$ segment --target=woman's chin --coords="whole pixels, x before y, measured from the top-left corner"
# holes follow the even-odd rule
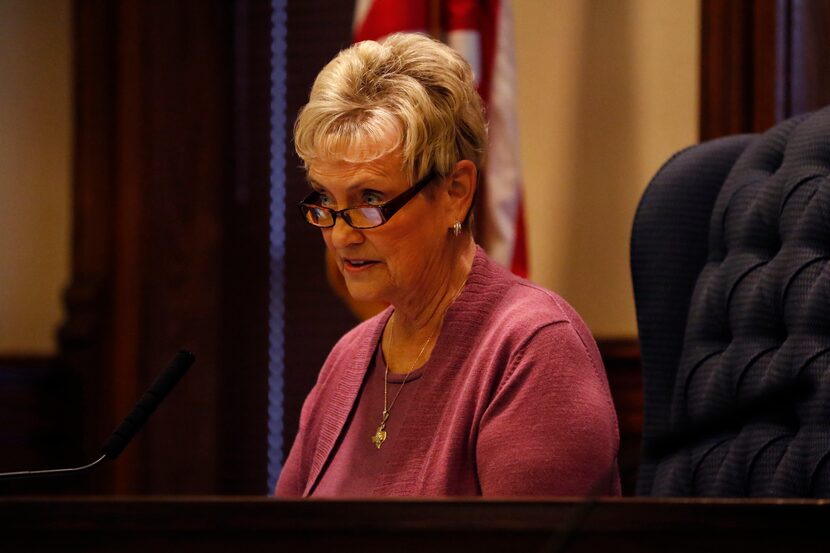
[[[343,270],[342,273],[346,288],[353,301],[362,303],[373,304],[381,304],[388,305],[389,280],[383,273],[379,273],[380,264],[374,266],[368,267],[358,270]]]
[[[381,302],[382,300],[378,295],[376,290],[368,289],[362,286],[347,286],[350,295],[354,301],[359,302],[368,303]]]

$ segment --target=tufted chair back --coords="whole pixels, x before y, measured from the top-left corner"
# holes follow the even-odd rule
[[[645,406],[643,435],[644,457],[638,479],[638,494],[659,496],[830,497],[830,176],[830,108],[782,122],[763,134],[733,136],[704,143],[679,152],[662,167],[646,189],[635,218],[631,247],[631,261],[644,375]],[[805,393],[775,395],[798,381],[810,383]]]

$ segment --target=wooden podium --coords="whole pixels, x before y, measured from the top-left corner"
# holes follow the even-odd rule
[[[784,551],[818,551],[830,549],[830,502],[823,500],[724,500],[615,498],[586,503],[575,500],[346,500],[278,500],[266,498],[209,496],[205,497],[0,497],[0,552],[39,551],[216,552],[381,552],[385,553],[491,551],[645,552]]]

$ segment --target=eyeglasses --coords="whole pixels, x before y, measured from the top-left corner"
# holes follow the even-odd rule
[[[431,171],[427,176],[417,182],[401,194],[386,202],[376,205],[363,205],[337,210],[318,205],[319,193],[315,191],[310,194],[299,204],[299,208],[305,221],[316,227],[323,228],[330,228],[335,225],[338,215],[351,227],[359,230],[375,228],[384,224],[436,177],[435,171]]]

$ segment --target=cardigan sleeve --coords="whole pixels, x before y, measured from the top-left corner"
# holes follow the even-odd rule
[[[476,462],[479,481],[483,496],[549,495],[578,496],[600,493],[620,494],[616,460],[619,441],[616,416],[603,367],[595,346],[586,344],[569,321],[545,325],[535,332],[514,355],[491,402],[482,416],[476,446]]]

